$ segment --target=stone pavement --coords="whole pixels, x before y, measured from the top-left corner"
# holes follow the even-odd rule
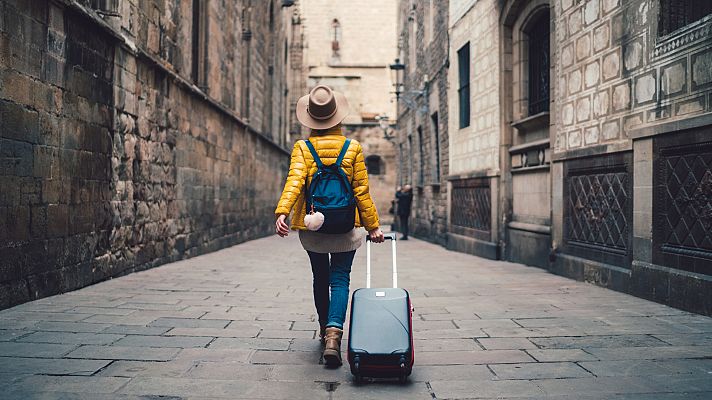
[[[468,398],[589,399],[712,399],[712,319],[546,273],[539,269],[451,252],[418,240],[399,242],[400,285],[411,292],[415,308],[414,323],[416,354],[414,373],[406,385],[384,381],[355,385],[346,367],[332,371],[319,364],[320,353],[310,289],[311,279],[307,258],[293,233],[287,240],[274,237],[249,242],[225,250],[97,284],[81,290],[28,303],[0,312],[0,399],[215,399],[464,399]],[[375,285],[390,284],[389,246],[381,245],[374,249]],[[365,248],[360,249],[352,272],[352,289],[363,284],[365,272]]]

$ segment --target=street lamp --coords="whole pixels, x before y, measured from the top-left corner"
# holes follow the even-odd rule
[[[389,129],[392,133],[392,129],[390,129],[390,123],[389,118],[386,114],[382,114],[378,116],[377,115],[376,119],[379,123],[379,125],[383,130],[384,134],[383,138],[390,141],[391,140],[395,138],[395,135],[393,135],[389,134]]]
[[[391,70],[391,79],[395,89],[396,101],[402,100],[406,107],[410,109],[415,110],[422,114],[428,114],[427,98],[428,88],[427,75],[424,76],[425,80],[422,90],[405,90],[404,73],[405,75],[405,65],[401,63],[399,58],[396,58],[394,63],[389,65],[389,69]],[[416,99],[421,96],[425,96],[426,105],[419,106]]]
[[[396,58],[394,63],[389,65],[389,68],[391,72],[391,80],[393,85],[395,89],[396,98],[399,99],[400,95],[403,91],[404,85],[404,81],[405,65],[401,63],[399,58]]]

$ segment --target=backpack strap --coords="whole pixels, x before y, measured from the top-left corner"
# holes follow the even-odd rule
[[[312,155],[317,165],[317,167],[321,169],[323,167],[323,163],[319,157],[317,152],[312,143],[307,139],[304,141]]]
[[[339,155],[335,163],[335,165],[336,165],[340,167],[342,162],[349,147],[351,142],[351,139],[346,139]]]

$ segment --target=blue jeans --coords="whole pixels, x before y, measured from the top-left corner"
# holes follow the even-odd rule
[[[322,326],[343,328],[348,302],[351,266],[356,252],[356,251],[326,254],[307,251],[311,262],[313,277],[313,284],[314,300],[318,315],[319,321]]]

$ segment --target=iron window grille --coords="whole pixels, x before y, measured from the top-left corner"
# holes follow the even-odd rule
[[[549,111],[550,95],[550,41],[549,12],[542,13],[531,28],[527,33],[529,40],[528,68],[529,80],[528,107],[529,115],[534,115],[542,112]]]
[[[703,18],[708,15],[712,14],[712,2],[708,0],[661,0],[658,27],[659,36],[663,36],[671,33],[690,24]]]

